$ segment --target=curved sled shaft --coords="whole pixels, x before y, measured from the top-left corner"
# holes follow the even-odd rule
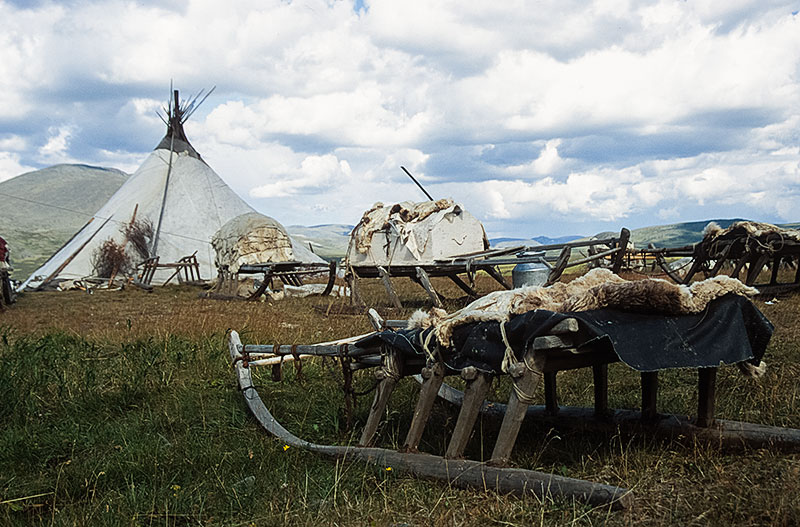
[[[315,444],[297,437],[287,430],[273,417],[256,391],[253,384],[250,370],[243,364],[241,352],[242,345],[237,332],[232,331],[229,336],[229,349],[237,374],[239,386],[252,413],[266,430],[289,445],[306,449],[317,453],[339,457],[347,457],[392,469],[407,472],[421,477],[444,480],[456,486],[495,490],[502,493],[531,494],[541,499],[559,497],[572,499],[597,506],[608,506],[612,509],[630,508],[634,499],[627,489],[529,470],[494,467],[481,462],[469,460],[448,460],[434,455],[406,452],[399,452],[387,449],[345,446],[332,446]]]

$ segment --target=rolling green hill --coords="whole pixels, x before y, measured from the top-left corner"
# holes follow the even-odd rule
[[[80,165],[70,165],[62,164],[20,175],[0,183],[0,200],[3,204],[0,216],[0,233],[8,242],[11,249],[11,257],[14,268],[13,279],[22,280],[28,276],[86,223],[90,218],[126,180],[127,174],[119,170]]]
[[[721,228],[726,228],[736,221],[745,221],[741,219],[711,219],[700,221],[679,223],[647,227],[631,230],[631,238],[636,248],[645,248],[651,243],[658,247],[680,247],[690,245],[703,239],[703,229],[711,222],[716,222]],[[605,238],[618,236],[619,232],[606,231],[596,234],[595,238]],[[796,229],[800,228],[800,223],[779,224],[780,227]]]

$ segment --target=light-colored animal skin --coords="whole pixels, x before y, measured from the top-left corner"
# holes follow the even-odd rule
[[[784,239],[796,241],[800,241],[800,230],[783,228],[772,224],[749,221],[735,222],[725,229],[721,228],[716,222],[711,222],[707,224],[703,231],[704,240],[710,240],[717,237],[725,235],[738,229],[742,229],[753,237],[758,238],[772,234],[780,235]]]
[[[536,286],[493,292],[450,314],[441,309],[434,308],[427,312],[418,310],[409,318],[408,325],[409,329],[434,327],[437,340],[444,346],[449,345],[455,328],[463,324],[488,321],[506,322],[513,316],[537,309],[559,312],[577,312],[608,307],[640,312],[657,313],[669,315],[700,313],[710,301],[730,293],[749,296],[759,293],[756,289],[745,285],[737,279],[722,275],[686,286],[659,279],[649,279],[628,281],[606,269],[593,269],[586,274],[568,283],[557,283],[545,288]],[[763,373],[762,366],[748,365],[742,368],[744,372],[756,377]]]

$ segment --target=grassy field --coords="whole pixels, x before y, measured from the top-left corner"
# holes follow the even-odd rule
[[[800,455],[766,450],[726,453],[709,446],[635,435],[576,432],[526,424],[514,453],[515,465],[631,488],[637,497],[634,509],[616,513],[564,501],[548,502],[455,488],[346,460],[333,460],[288,447],[267,435],[248,413],[227,360],[225,331],[236,328],[247,343],[312,343],[369,331],[366,316],[333,315],[346,301],[315,298],[256,303],[200,299],[196,288],[166,287],[149,294],[138,290],[25,294],[0,317],[0,525],[630,525],[800,525]],[[759,381],[743,378],[736,368],[722,368],[718,377],[718,417],[800,428],[800,329],[800,296],[796,292],[769,303],[755,302],[777,327],[766,356],[768,373]],[[265,371],[259,389],[277,418],[297,435],[318,442],[348,444],[368,414],[371,394],[358,398],[355,432],[345,426],[339,370],[329,363],[305,361],[300,375],[289,365],[283,383],[271,383]],[[696,395],[696,372],[672,371],[661,374],[660,411],[692,414]],[[381,446],[393,447],[402,442],[417,392],[413,380],[405,379],[392,399],[387,419],[379,431]],[[639,405],[639,375],[618,363],[610,368],[610,405],[635,409]],[[398,281],[399,294],[410,308],[401,312],[391,309],[376,280],[366,288],[365,295],[387,318],[400,318],[425,305],[424,292],[415,285]],[[438,402],[420,449],[441,455],[458,411]],[[591,372],[578,371],[559,375],[561,404],[591,405]],[[490,452],[499,424],[488,419],[480,422],[467,450],[468,458],[479,459]],[[373,383],[367,373],[356,378],[356,390],[367,390]],[[461,293],[441,281],[434,285],[454,299]],[[508,386],[500,385],[491,397],[506,400]],[[478,282],[483,293],[492,288],[488,281]],[[457,298],[446,306],[451,310],[465,301]]]

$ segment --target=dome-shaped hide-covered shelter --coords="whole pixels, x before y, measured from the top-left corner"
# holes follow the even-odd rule
[[[379,202],[366,212],[351,233],[346,260],[349,266],[371,265],[376,266],[410,265],[433,262],[451,257],[486,250],[489,246],[482,224],[461,206],[449,198],[418,203],[404,202],[386,206]]]
[[[227,222],[212,236],[211,243],[216,253],[215,262],[218,271],[224,269],[231,273],[237,273],[242,265],[246,265],[273,262],[282,262],[293,261],[295,257],[290,238],[284,227],[277,221],[267,216],[255,212],[251,212],[236,217]]]
[[[225,223],[212,237],[211,243],[216,253],[215,261],[218,277],[216,289],[220,294],[258,298],[267,288],[254,287],[254,279],[248,275],[263,275],[262,284],[266,286],[273,276],[278,276],[289,285],[300,286],[299,275],[308,272],[314,273],[324,271],[330,267],[325,261],[301,245],[293,243],[285,228],[277,221],[260,213],[250,212],[236,217]]]

